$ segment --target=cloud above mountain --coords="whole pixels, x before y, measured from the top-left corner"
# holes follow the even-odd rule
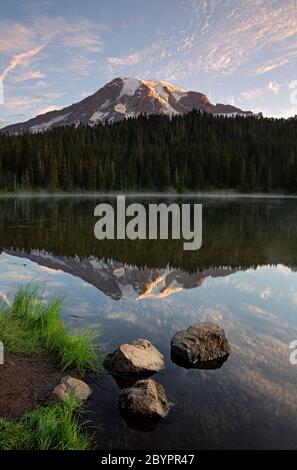
[[[12,0],[2,7],[0,26],[0,77],[5,87],[5,103],[1,107],[1,117],[8,123],[14,121],[13,115],[23,111],[27,118],[32,117],[40,106],[36,99],[42,87],[45,91],[41,106],[45,108],[55,105],[62,106],[78,100],[82,93],[90,94],[100,88],[106,82],[119,75],[165,80],[187,89],[201,90],[215,101],[228,101],[232,95],[235,105],[244,107],[252,103],[256,112],[261,105],[270,115],[282,115],[292,108],[289,99],[288,83],[296,79],[297,45],[297,6],[294,0],[283,2],[276,0],[187,0],[157,0],[150,3],[143,0],[111,0],[103,5],[94,0],[82,2],[64,1]],[[50,95],[60,93],[60,99],[55,102],[50,101]],[[21,104],[12,111],[10,106],[12,102]],[[24,98],[31,98],[24,109]],[[258,90],[258,96],[250,94],[254,90]]]

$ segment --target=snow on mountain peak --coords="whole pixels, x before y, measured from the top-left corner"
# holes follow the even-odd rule
[[[169,83],[164,81],[154,80],[147,80],[124,77],[118,78],[123,82],[123,86],[120,93],[120,97],[125,96],[133,96],[136,92],[141,86],[145,86],[147,88],[149,96],[157,100],[164,106],[168,105],[169,94],[172,94],[176,99],[180,99],[184,95],[185,91],[184,89],[175,86]]]
[[[157,89],[164,88],[168,89],[170,92],[179,93],[183,93],[186,91],[185,90],[181,88],[164,81],[154,80],[142,80],[142,84],[143,83],[150,88]]]
[[[136,117],[142,114],[165,114],[170,116],[176,114],[182,114],[195,109],[219,116],[233,117],[237,115],[250,115],[252,112],[245,112],[233,106],[220,104],[215,105],[209,102],[208,98],[202,93],[185,90],[167,82],[159,80],[146,80],[138,78],[124,77],[117,77],[92,95],[79,102],[60,110],[53,111],[36,117],[26,122],[8,126],[1,131],[14,133],[25,132],[43,132],[57,126],[77,125],[81,124],[93,126],[100,122],[116,121],[131,117]]]
[[[121,79],[123,83],[123,86],[121,91],[120,96],[133,96],[138,88],[140,87],[142,83],[141,80],[138,79],[125,77],[123,78],[120,77],[120,81]]]

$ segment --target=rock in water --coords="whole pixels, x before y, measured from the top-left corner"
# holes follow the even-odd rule
[[[164,389],[159,383],[151,379],[145,379],[137,382],[131,387],[122,390],[119,397],[118,406],[123,415],[150,418],[164,418],[167,414],[169,410],[169,406]]]
[[[164,367],[164,356],[154,347],[150,341],[143,339],[139,339],[129,343],[123,344],[116,350],[112,353],[107,355],[104,361],[104,367],[110,372],[116,375],[128,376],[131,375],[149,375],[159,371]]]
[[[74,396],[78,401],[82,402],[87,400],[92,393],[92,391],[88,385],[84,382],[70,376],[62,378],[61,383],[54,389],[54,393],[59,400],[63,401],[70,395]]]
[[[176,333],[172,339],[171,344],[171,356],[173,361],[180,365],[187,367],[216,368],[220,367],[230,354],[231,350],[229,343],[222,328],[216,324],[210,323],[202,323],[200,324],[192,325],[186,330],[182,330]],[[210,367],[206,367],[208,363]],[[212,363],[215,366],[211,367]]]

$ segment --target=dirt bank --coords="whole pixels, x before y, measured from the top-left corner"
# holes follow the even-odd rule
[[[19,417],[28,411],[30,411],[40,406],[46,405],[53,401],[53,390],[65,373],[55,368],[49,359],[44,356],[30,357],[23,357],[11,354],[5,354],[5,364],[0,366],[0,417],[10,419]]]

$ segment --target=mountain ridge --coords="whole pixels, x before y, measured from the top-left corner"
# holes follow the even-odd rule
[[[250,111],[244,111],[232,105],[219,103],[215,105],[210,102],[207,96],[200,92],[188,91],[164,81],[156,80],[148,80],[126,77],[117,77],[105,85],[93,94],[76,103],[59,110],[51,111],[21,123],[12,124],[0,129],[1,132],[16,133],[29,132],[33,133],[47,131],[54,127],[83,124],[93,126],[99,123],[119,121],[128,118],[133,118],[143,114],[163,114],[168,115],[183,114],[195,109],[215,115],[223,115],[227,117],[233,117],[237,115],[248,116],[254,114]]]
[[[89,284],[93,285],[106,295],[118,301],[125,300],[142,300],[150,298],[156,299],[169,297],[185,290],[201,287],[207,278],[225,277],[235,273],[238,269],[229,267],[221,267],[198,270],[192,273],[187,272],[180,268],[171,268],[169,265],[162,268],[148,268],[142,269],[134,265],[129,264],[110,259],[108,260],[101,259],[94,256],[89,256],[82,259],[78,256],[74,257],[60,257],[43,250],[32,250],[28,251],[9,249],[5,249],[4,253],[8,255],[26,259],[48,268],[62,270],[63,272],[77,276]]]

